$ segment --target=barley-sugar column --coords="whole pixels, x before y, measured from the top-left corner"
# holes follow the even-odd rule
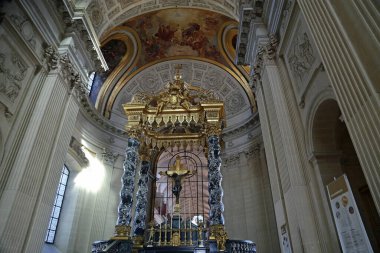
[[[224,229],[224,218],[223,214],[224,210],[224,205],[222,201],[223,194],[223,190],[221,185],[222,177],[220,170],[221,166],[220,148],[219,140],[219,136],[221,132],[221,129],[215,126],[210,126],[208,129],[208,166],[209,196],[209,201],[210,211],[209,215],[210,227],[210,240],[216,240],[217,246],[218,251],[225,251],[225,243],[227,239],[227,234]]]
[[[135,129],[131,129],[129,132],[128,144],[127,145],[125,159],[123,166],[124,172],[121,179],[122,187],[120,193],[121,200],[118,209],[118,216],[117,223],[115,227],[115,235],[113,239],[129,239],[130,237],[131,228],[132,208],[133,204],[134,184],[136,170],[139,160],[139,147],[140,143],[138,138],[139,136],[139,131]]]
[[[139,245],[143,245],[144,236],[144,232],[146,228],[146,222],[148,199],[148,192],[149,172],[151,165],[149,153],[145,145],[142,145],[140,150],[141,160],[142,160],[140,169],[139,174],[138,188],[136,196],[136,208],[134,217],[133,222],[133,235],[135,244]]]

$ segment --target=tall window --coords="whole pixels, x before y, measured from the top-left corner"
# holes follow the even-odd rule
[[[60,214],[64,197],[65,191],[67,184],[69,173],[69,171],[65,164],[64,166],[61,175],[59,184],[54,202],[54,204],[50,220],[49,225],[45,239],[46,244],[47,243],[54,243],[55,236],[58,224]]]
[[[165,176],[160,175],[160,171],[166,171],[176,163],[176,157],[180,155],[181,163],[187,170],[195,171],[194,175],[185,178],[181,183],[182,187],[179,200],[181,217],[183,222],[186,221],[188,227],[191,223],[196,226],[198,222],[207,222],[209,210],[208,200],[209,196],[208,189],[208,173],[207,160],[201,147],[198,151],[176,150],[172,151],[166,150],[161,154],[157,166],[156,174],[157,180],[155,186],[154,215],[155,225],[165,225],[165,223],[169,223],[172,216],[175,202],[175,197],[172,192],[173,180]]]
[[[96,73],[97,72],[91,72],[89,75],[89,79],[87,84],[85,88],[86,88],[88,93],[90,94],[91,92],[94,81],[94,80]]]

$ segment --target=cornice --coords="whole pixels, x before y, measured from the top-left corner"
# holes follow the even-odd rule
[[[88,53],[88,56],[93,66],[93,70],[107,70],[108,68],[107,64],[104,58],[100,48],[100,44],[98,40],[94,29],[88,16],[85,14],[84,9],[72,9],[74,8],[69,1],[55,0],[56,5],[61,15],[62,20],[65,25],[65,34],[76,33],[83,46]]]
[[[262,70],[265,65],[274,64],[275,64],[276,55],[279,42],[276,34],[270,34],[267,40],[266,40],[262,43],[258,45],[258,49],[253,63],[251,75],[250,84],[255,93],[259,81],[261,81],[261,74]]]
[[[227,132],[222,133],[222,137],[223,139],[227,139],[232,137],[236,137],[236,136],[246,132],[251,129],[254,129],[260,126],[259,114],[257,113],[255,113],[251,118],[239,127]]]
[[[263,12],[263,6],[264,0],[249,0],[240,5],[240,13],[239,18],[240,16],[239,30],[236,48],[236,52],[237,56],[234,62],[239,65],[244,65],[246,56],[247,48],[249,41],[249,35],[251,20],[255,19],[262,16]]]
[[[81,110],[86,118],[106,132],[122,137],[126,137],[127,133],[123,130],[117,128],[110,124],[108,119],[103,118],[96,110],[93,105],[89,102],[88,92],[84,85],[82,77],[80,73],[75,65],[72,61],[71,56],[67,53],[59,54],[57,50],[52,46],[46,47],[44,52],[45,62],[47,67],[49,71],[53,71],[57,72],[61,74],[68,85],[68,89],[74,96],[79,105]]]

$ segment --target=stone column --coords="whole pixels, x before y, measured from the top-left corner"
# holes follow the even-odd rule
[[[210,225],[210,233],[209,240],[216,240],[217,244],[218,251],[225,251],[225,244],[227,237],[227,235],[224,229],[224,218],[223,214],[224,210],[224,205],[222,201],[223,194],[223,190],[221,185],[222,177],[220,170],[221,166],[220,147],[219,141],[219,137],[216,133],[212,133],[208,138],[208,167],[209,171],[208,175],[209,187],[209,199],[210,211],[209,215]]]
[[[115,238],[129,238],[130,236],[132,212],[133,200],[134,189],[134,185],[136,170],[139,160],[138,150],[140,143],[138,139],[136,134],[130,133],[126,150],[126,155],[125,160],[123,165],[124,171],[121,181],[122,183],[122,187],[120,193],[121,200],[118,209],[118,216],[117,223],[115,227]]]
[[[210,212],[209,217],[211,226],[216,225],[224,225],[224,215],[223,217],[224,206],[222,200],[223,194],[223,190],[221,185],[222,177],[220,170],[221,164],[220,151],[219,138],[217,135],[213,135],[208,138],[208,166],[209,172],[208,176],[209,184],[209,198]]]
[[[143,155],[142,159],[141,168],[139,174],[138,188],[136,198],[136,205],[135,214],[133,222],[133,236],[138,239],[144,238],[143,237],[146,226],[146,220],[148,199],[148,191],[149,171],[151,167],[151,162],[149,161],[149,157]],[[138,242],[143,242],[138,240]]]

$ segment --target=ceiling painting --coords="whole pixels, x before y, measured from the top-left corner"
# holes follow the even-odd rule
[[[153,61],[169,57],[188,56],[205,58],[219,62],[227,66],[225,59],[222,57],[218,43],[218,33],[223,29],[223,25],[232,19],[220,14],[204,10],[188,9],[185,11],[178,9],[165,9],[134,18],[122,25],[130,27],[136,31],[140,38],[142,46],[142,51],[139,57],[138,66],[141,66]]]
[[[106,43],[102,48],[112,73],[102,82],[96,83],[99,90],[94,105],[102,112],[105,117],[110,118],[114,107],[115,100],[126,86],[134,86],[131,79],[151,66],[156,65],[162,62],[182,59],[186,61],[196,60],[210,63],[223,69],[234,76],[248,96],[251,106],[255,111],[255,102],[247,80],[245,71],[235,66],[233,60],[236,54],[234,42],[237,34],[236,21],[224,15],[206,10],[170,8],[151,12],[131,19],[114,28],[109,32],[109,36],[103,39]],[[128,32],[131,36],[129,38],[135,41],[127,51],[135,54],[128,58],[128,63],[120,60],[118,55],[124,53],[124,46],[119,47],[117,43],[109,40],[115,33],[122,34]],[[222,89],[222,77],[216,72],[209,72],[206,77],[201,79],[205,85],[215,85],[211,89],[216,90]],[[244,101],[240,95],[235,94],[226,105],[227,110],[230,116],[235,115],[239,111],[235,105]],[[155,86],[158,82],[157,76],[148,80],[148,85]],[[172,74],[160,73],[171,78]],[[165,76],[160,77],[166,80]]]

